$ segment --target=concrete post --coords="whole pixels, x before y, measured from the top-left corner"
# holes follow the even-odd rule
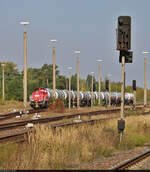
[[[144,60],[144,106],[146,106],[147,102],[147,88],[146,75],[146,65],[147,61],[145,57]]]
[[[24,32],[24,77],[23,81],[24,95],[24,107],[26,110],[27,102],[27,34],[28,33]]]
[[[109,78],[109,108],[111,105],[111,95],[110,97],[111,91],[111,80]]]
[[[100,63],[98,68],[99,72],[99,96],[98,103],[100,106],[101,102],[101,98],[100,94],[101,90],[101,76]]]
[[[80,105],[79,102],[79,95],[80,97],[79,88],[79,57],[77,55],[77,107],[78,109]]]
[[[53,98],[55,98],[55,93],[56,87],[55,74],[55,47],[53,47]]]
[[[92,76],[91,89],[92,94],[91,101],[91,107],[93,107],[93,74]]]
[[[69,110],[71,107],[71,75],[69,71]]]
[[[3,95],[2,93],[3,97],[3,104],[5,100],[5,91],[4,80],[5,80],[4,76],[5,78],[4,73],[4,63],[2,67],[3,68],[2,71],[2,79],[3,77],[2,81],[2,85]]]
[[[110,98],[111,90],[110,91],[111,88],[111,83],[110,82],[111,82],[109,78],[109,105],[110,107],[111,105],[111,96]]]

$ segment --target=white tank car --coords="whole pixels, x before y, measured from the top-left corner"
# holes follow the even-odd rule
[[[79,93],[80,105],[88,105],[88,107],[91,103],[92,93],[91,91],[80,91]],[[120,105],[121,103],[121,93],[117,92],[111,92],[110,94],[111,104],[114,105]],[[67,90],[57,90],[56,88],[55,97],[56,99],[60,99],[67,100],[68,102],[69,98],[69,91]],[[134,94],[130,93],[125,93],[125,104],[133,104],[134,100]],[[102,100],[105,104],[107,103],[108,105],[109,101],[109,92],[100,92],[101,102]],[[71,103],[73,103],[73,101],[76,105],[77,99],[77,91],[71,91],[70,93]],[[99,92],[95,92],[97,91],[93,92],[93,99],[94,101],[98,101],[99,97]],[[45,89],[48,91],[48,94],[51,99],[53,96],[53,90],[48,88]]]
[[[105,96],[104,92],[100,92],[101,100],[105,100]]]
[[[99,92],[94,91],[94,100],[97,101],[99,96],[98,93]]]
[[[127,100],[127,104],[130,104],[128,105],[133,104],[134,100],[134,94],[130,93],[126,93],[125,95],[127,99],[126,102]]]
[[[116,102],[117,96],[116,92],[111,92],[111,105],[116,105]]]

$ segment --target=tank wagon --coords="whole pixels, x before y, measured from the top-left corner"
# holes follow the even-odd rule
[[[37,108],[37,107],[41,108],[45,108],[47,107],[50,100],[53,96],[53,90],[48,88],[35,88],[33,92],[29,99],[30,99],[30,104],[32,108]],[[105,105],[109,104],[109,97],[110,95],[111,105],[115,105],[117,106],[121,105],[121,93],[115,92],[111,92],[109,95],[109,92],[100,92],[101,102]],[[91,106],[92,92],[88,91],[81,91],[80,90],[79,95],[80,106]],[[57,90],[56,88],[55,95],[55,99],[60,99],[65,100],[68,104],[69,98],[69,91],[67,90]],[[125,103],[126,105],[130,105],[133,104],[134,100],[134,94],[130,93],[125,93]],[[77,105],[77,91],[71,91],[70,93],[71,105],[72,107]],[[94,103],[98,102],[99,94],[99,92],[95,92],[97,91],[93,92],[93,101]]]

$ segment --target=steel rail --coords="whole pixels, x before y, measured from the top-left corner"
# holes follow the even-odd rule
[[[79,123],[75,123],[74,121],[74,123],[70,123],[60,124],[50,125],[51,128],[54,129],[57,127],[63,127],[68,126],[72,125],[70,126],[75,125],[89,123],[93,124],[100,121],[103,121],[118,118],[116,117],[112,117],[110,118],[104,118],[92,120],[83,121]],[[11,139],[13,139],[17,136],[24,136],[22,135],[27,134],[28,131],[26,130],[22,131],[17,133],[4,136],[1,136],[0,139],[0,143],[2,141],[6,141],[10,138]]]
[[[120,118],[118,117],[111,117],[107,118],[109,117],[105,118],[95,119],[83,121],[77,122],[73,122],[61,124],[50,125],[51,128],[55,130],[57,127],[63,127],[76,125],[80,125],[88,123],[90,124],[94,124],[98,122],[103,121],[114,119]],[[19,132],[15,134],[11,134],[6,136],[1,136],[0,138],[0,142],[4,140],[5,141],[7,141],[8,138],[12,138],[12,139],[17,136],[25,134],[27,134],[28,131],[26,130],[23,132]],[[150,114],[150,112],[145,112],[140,115],[145,115]],[[132,115],[130,115],[125,115],[125,117],[128,117]],[[21,141],[23,141],[22,138]],[[136,116],[135,114],[134,116]]]
[[[21,131],[14,134],[4,135],[6,136],[0,136],[0,143],[6,142],[7,141],[11,141],[15,139],[15,142],[25,141],[25,140],[24,136],[29,132],[26,130],[22,131]],[[19,139],[20,140],[17,139],[18,137]]]
[[[44,109],[45,110],[41,109],[27,109],[25,113],[23,110],[15,112],[13,112],[5,114],[1,114],[0,117],[0,121],[12,118],[18,115],[20,115],[20,116],[26,113],[27,111],[28,114],[32,114],[38,112],[36,113],[47,111]],[[143,104],[139,104],[139,106],[141,105]],[[99,109],[97,112],[99,113]],[[91,113],[90,111],[89,114]],[[138,106],[137,108],[139,108]]]
[[[51,128],[55,129],[57,127],[63,127],[76,125],[80,125],[84,124],[89,123],[93,124],[101,121],[115,119],[120,118],[120,116],[116,116],[114,117],[102,118],[98,119],[86,120],[78,120],[74,122],[70,122],[61,124],[55,124],[51,125]],[[139,115],[146,115],[150,114],[150,110],[149,112],[145,112]],[[124,116],[127,117],[132,116],[127,114]],[[131,115],[134,116],[140,116],[138,115]]]
[[[130,167],[138,163],[146,158],[150,156],[150,150],[147,151],[139,155],[134,157],[131,159],[119,164],[119,165],[116,166],[110,169],[111,171],[122,170],[128,169]]]
[[[6,114],[1,114],[0,117],[0,121],[12,118],[18,115],[20,115],[20,116],[26,113],[23,111],[16,111],[18,112],[14,112]],[[41,109],[34,110],[36,109],[29,109],[25,112],[27,112],[27,114],[32,114],[38,112],[36,113],[43,112],[46,111]]]
[[[38,123],[43,123],[56,121],[64,119],[68,119],[76,117],[79,115],[82,116],[87,116],[107,114],[118,112],[121,110],[119,109],[114,109],[110,110],[103,110],[93,111],[89,112],[79,113],[68,115],[63,115],[55,117],[48,117],[36,119],[25,120],[21,121],[11,122],[0,124],[0,131],[2,130],[6,130],[19,127],[27,125],[29,123],[37,124]],[[139,109],[143,109],[140,107],[138,109],[137,107],[137,111]],[[126,108],[126,110],[130,109],[131,108]]]
[[[60,124],[55,124],[51,125],[51,128],[54,129],[59,127],[63,127],[76,125],[80,125],[88,123],[90,124],[94,124],[101,121],[109,120],[118,118],[120,117],[111,117],[107,118],[95,119],[90,120],[86,120],[82,121],[83,120],[75,122],[71,122]]]

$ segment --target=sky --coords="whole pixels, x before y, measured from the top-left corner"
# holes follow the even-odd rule
[[[18,65],[18,69],[23,69],[23,32],[27,31],[27,63],[28,67],[39,68],[44,64],[52,64],[52,48],[54,44],[50,43],[51,38],[59,41],[55,45],[56,47],[56,63],[59,67],[60,73],[64,75],[68,76],[68,66],[72,66],[72,74],[76,74],[76,65],[77,55],[73,52],[76,50],[80,50],[79,61],[80,78],[87,78],[85,77],[93,71],[97,80],[98,77],[98,64],[97,59],[102,59],[101,67],[102,75],[102,79],[112,73],[111,80],[116,82],[121,81],[121,63],[119,63],[119,51],[116,50],[116,35],[117,21],[119,16],[131,16],[131,49],[133,52],[133,64],[125,64],[126,78],[126,85],[132,85],[132,80],[137,80],[137,86],[143,87],[144,77],[144,57],[147,58],[147,87],[150,88],[150,54],[141,54],[142,51],[150,51],[150,9],[149,11],[150,4],[150,0],[0,0],[0,61],[5,62],[10,61]],[[29,25],[25,27],[19,23],[22,21],[30,21]]]

